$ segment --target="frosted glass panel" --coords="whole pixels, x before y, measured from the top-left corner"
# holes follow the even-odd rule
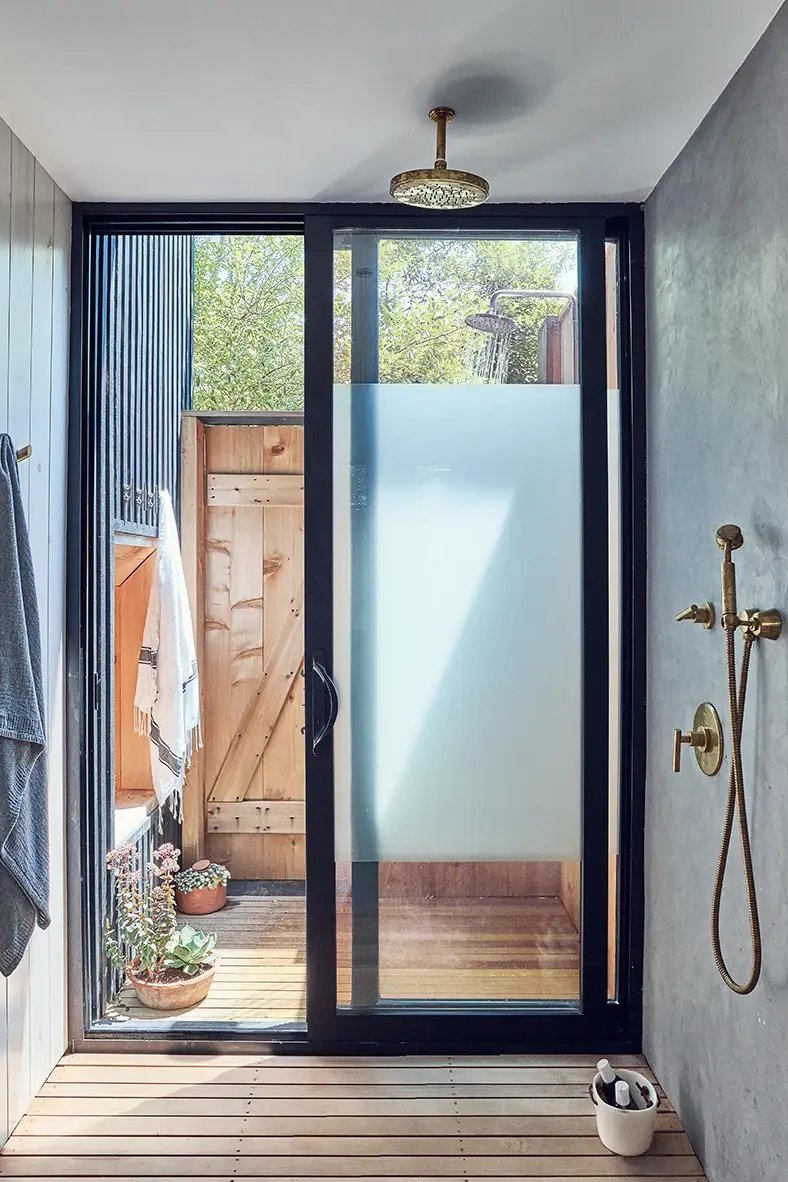
[[[391,384],[336,385],[334,450],[335,675],[342,704],[335,734],[337,861],[362,862],[578,861],[581,856],[581,577],[580,398],[575,384]]]

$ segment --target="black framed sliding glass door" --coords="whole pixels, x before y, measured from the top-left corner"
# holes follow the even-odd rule
[[[298,1006],[306,958],[306,1025],[204,1021],[218,1047],[241,1047],[247,1039],[329,1052],[346,1048],[639,1050],[641,1021],[644,692],[645,469],[642,212],[632,206],[498,206],[457,214],[422,214],[389,206],[78,206],[74,214],[72,346],[69,620],[69,676],[74,688],[69,727],[69,792],[76,823],[68,870],[73,934],[71,1037],[75,1044],[107,1035],[97,975],[84,969],[96,959],[107,886],[103,852],[111,841],[104,761],[96,764],[93,737],[107,725],[103,646],[112,599],[106,512],[114,466],[105,445],[104,400],[95,397],[106,330],[107,256],[96,247],[110,235],[304,235],[304,282],[288,305],[304,331],[306,943],[288,951]],[[217,432],[250,425],[243,412],[210,423]],[[190,1030],[158,1027],[144,1036],[191,1039]],[[269,570],[245,547],[242,561],[267,579]],[[262,600],[245,589],[237,594],[243,613]],[[301,733],[295,728],[292,767],[301,768]],[[262,538],[276,548],[282,522]]]
[[[352,219],[306,216],[306,400],[307,899],[309,1036],[317,1041],[589,1046],[627,1038],[629,1018],[614,967],[621,879],[612,872],[618,813],[618,663],[619,593],[618,537],[621,505],[608,497],[613,454],[617,496],[621,449],[618,367],[612,384],[611,357],[620,353],[618,318],[611,342],[610,244],[603,218],[498,218],[485,212],[449,221],[415,215]]]

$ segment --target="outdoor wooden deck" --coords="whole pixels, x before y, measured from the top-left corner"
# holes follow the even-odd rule
[[[382,901],[380,925],[382,996],[391,998],[570,999],[578,997],[578,935],[559,899],[548,898]],[[219,963],[210,994],[198,1007],[174,1013],[150,1010],[140,1004],[128,983],[110,1012],[112,1018],[177,1023],[236,1021],[272,1024],[304,1022],[306,968],[304,899],[295,896],[231,897],[222,913],[193,919],[195,926],[218,935]],[[348,903],[341,906],[338,934],[338,986],[340,1003],[349,1002],[351,945]]]
[[[116,1180],[278,1178],[352,1178],[425,1179],[505,1177],[569,1182],[578,1179],[700,1179],[704,1173],[669,1102],[663,1096],[653,1150],[642,1158],[621,1159],[608,1153],[596,1137],[592,1105],[586,1091],[595,1059],[587,1056],[505,1056],[489,1058],[319,1058],[208,1055],[82,1054],[65,1057],[50,1075],[0,1156],[0,1176],[25,1178],[96,1177]],[[619,1063],[645,1069],[643,1059],[631,1056]]]

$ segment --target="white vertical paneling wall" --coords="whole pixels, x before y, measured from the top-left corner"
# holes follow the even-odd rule
[[[32,443],[33,456],[21,464],[20,473],[34,563],[40,613],[45,697],[47,706],[51,893],[52,924],[46,932],[36,929],[21,965],[7,981],[0,976],[0,1145],[4,1141],[66,1045],[65,972],[64,724],[63,719],[64,663],[65,523],[70,202],[7,126],[0,119],[0,432],[10,432],[17,449]]]

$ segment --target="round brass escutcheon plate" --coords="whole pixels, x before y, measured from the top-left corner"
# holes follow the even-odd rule
[[[706,776],[713,776],[717,774],[722,762],[724,746],[723,730],[719,716],[714,706],[707,701],[699,705],[695,712],[693,724],[693,731],[705,730],[707,738],[705,748],[697,747],[693,748],[699,768]]]

